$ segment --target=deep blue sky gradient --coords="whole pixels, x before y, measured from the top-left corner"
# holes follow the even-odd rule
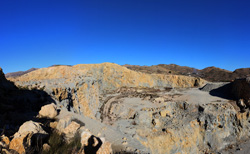
[[[54,64],[66,64],[70,65],[81,64],[109,62],[113,62],[121,65],[125,64],[146,65],[167,64],[174,63],[179,65],[195,67],[201,69],[210,66],[220,67],[224,69],[232,70],[239,68],[250,67],[250,0],[132,0],[30,0],[0,0],[0,65],[4,70],[5,73],[22,70],[26,70],[32,67],[47,67]]]

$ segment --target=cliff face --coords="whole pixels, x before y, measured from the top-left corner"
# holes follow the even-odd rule
[[[175,87],[192,87],[205,84],[204,80],[198,78],[183,76],[173,75],[151,74],[146,74],[133,71],[119,65],[110,63],[104,63],[102,64],[83,64],[72,66],[56,66],[47,68],[43,68],[29,73],[11,80],[15,81],[16,85],[24,87],[32,88],[43,89],[50,94],[56,98],[58,102],[68,108],[68,109],[80,114],[83,114],[94,119],[98,111],[101,106],[100,102],[100,98],[102,94],[106,94],[115,90],[121,87],[152,87],[156,88]]]

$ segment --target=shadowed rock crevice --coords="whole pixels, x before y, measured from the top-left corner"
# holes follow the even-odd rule
[[[17,130],[20,125],[26,121],[34,119],[38,112],[41,108],[42,106],[50,103],[54,103],[54,100],[44,91],[35,89],[31,90],[23,88],[19,88],[14,85],[14,83],[7,80],[2,72],[0,72],[1,73],[0,80],[0,131],[4,132],[4,134],[9,136],[14,134],[13,133]]]

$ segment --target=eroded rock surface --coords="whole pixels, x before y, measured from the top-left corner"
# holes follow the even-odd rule
[[[39,140],[45,138],[48,134],[48,133],[44,131],[40,124],[32,121],[27,121],[29,122],[25,122],[19,129],[18,132],[14,134],[14,138],[12,139],[10,143],[9,148],[10,149],[14,150],[20,154],[26,153],[27,148],[25,148],[31,146],[32,142],[34,142],[34,140]],[[33,141],[32,139],[33,137]],[[37,139],[34,139],[35,138]]]
[[[202,105],[180,99],[186,94],[178,90],[180,94],[174,97],[172,92],[176,93],[176,89],[169,92],[156,90],[150,94],[145,95],[145,91],[137,89],[131,90],[130,88],[126,93],[124,89],[122,93],[111,96],[105,101],[101,118],[104,123],[111,125],[126,134],[127,141],[122,144],[128,148],[126,149],[134,149],[126,144],[129,143],[132,138],[139,141],[144,147],[144,149],[137,149],[146,152],[158,154],[159,153],[195,153],[218,152],[230,145],[234,144],[249,135],[250,130],[249,117],[249,111],[243,114],[239,112],[239,108],[232,105],[229,100],[217,98],[217,101],[211,101],[204,100]],[[201,98],[206,97],[200,95]],[[133,91],[133,93],[128,92]]]
[[[57,112],[56,105],[54,104],[50,104],[43,106],[39,112],[39,116],[44,118],[48,118],[52,119],[56,117],[57,116]]]
[[[217,87],[212,86],[204,87],[202,91],[194,87],[203,85],[205,81],[198,78],[173,75],[149,74],[140,73],[129,70],[116,64],[105,63],[94,65],[58,66],[36,70],[17,78],[13,80],[17,86],[24,88],[30,89],[34,88],[44,90],[54,99],[57,107],[53,106],[53,111],[60,110],[59,114],[51,116],[57,121],[50,121],[48,124],[50,128],[63,136],[63,139],[70,143],[79,133],[82,154],[91,149],[98,153],[110,153],[114,152],[129,153],[145,153],[162,154],[167,153],[171,154],[180,153],[214,153],[219,152],[243,139],[245,139],[250,136],[249,109],[242,113],[236,102],[225,97],[222,98],[216,89],[220,89],[220,92],[224,92],[223,83]],[[34,133],[27,133],[24,138],[14,137],[12,145],[26,144]],[[22,153],[26,149],[20,145],[19,148],[11,148]],[[47,150],[53,150],[53,145],[48,141],[50,148]],[[240,98],[243,92],[240,89]],[[50,116],[42,116],[51,119]]]
[[[35,88],[44,90],[52,96],[54,96],[58,102],[58,103],[72,111],[76,113],[85,115],[94,119],[99,110],[102,105],[99,100],[102,95],[107,93],[112,92],[121,87],[152,87],[156,88],[177,87],[193,87],[198,85],[202,85],[206,82],[199,78],[183,76],[173,75],[151,74],[146,74],[133,71],[119,65],[110,63],[104,63],[102,64],[90,64],[84,65],[84,64],[72,66],[57,66],[36,70],[22,76],[18,77],[14,79],[9,78],[10,80],[15,81],[15,84],[21,87],[26,87],[30,89]]]

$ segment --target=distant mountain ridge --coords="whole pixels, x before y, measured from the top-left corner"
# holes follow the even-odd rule
[[[192,67],[176,65],[177,64],[161,64],[149,66],[146,66],[132,65],[127,64],[123,66],[131,70],[148,74],[157,74],[182,75],[189,76],[200,77],[206,80],[214,82],[218,82],[231,81],[237,78],[244,78],[250,76],[250,68],[241,68],[237,69],[232,72],[227,70],[212,66],[213,67],[207,67],[203,69],[197,69]],[[23,75],[36,70],[39,68],[32,68],[26,71],[21,71],[9,73],[5,74],[6,78],[15,78]],[[53,65],[49,67],[62,66],[72,66],[70,65]]]
[[[223,69],[212,66],[213,67],[207,67],[201,70],[195,68],[184,66],[180,66],[175,64],[171,64],[167,65],[168,64],[163,64],[148,66],[131,65],[125,64],[127,65],[122,65],[129,69],[140,72],[152,74],[165,74],[184,75],[191,76],[200,77],[206,80],[216,82],[231,81],[237,78],[244,78],[248,76],[250,76],[250,68],[243,68],[237,69],[233,72]]]
[[[8,78],[12,77],[13,78],[18,77],[33,71],[37,70],[39,68],[32,68],[26,71],[23,71],[13,72],[5,74],[5,77]]]

